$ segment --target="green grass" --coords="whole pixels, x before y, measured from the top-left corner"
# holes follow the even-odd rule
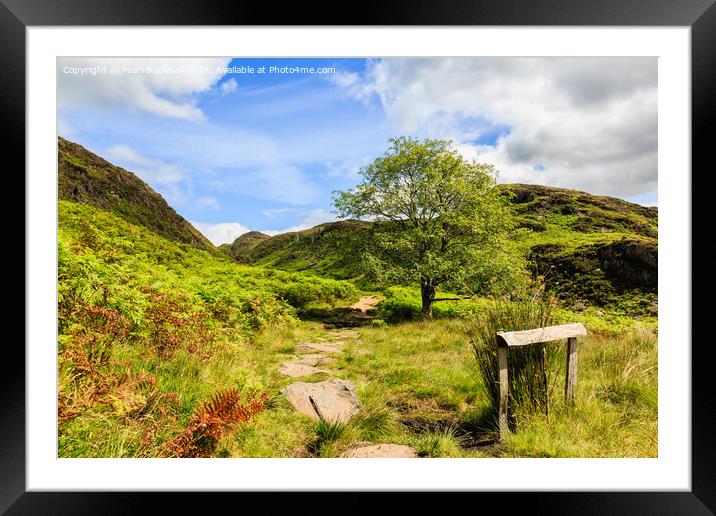
[[[216,457],[336,457],[355,445],[389,443],[412,445],[422,457],[652,457],[657,455],[657,325],[655,317],[634,317],[590,307],[574,312],[561,307],[554,312],[555,322],[584,322],[591,334],[580,342],[576,407],[568,410],[561,397],[563,365],[558,359],[549,414],[516,410],[515,432],[499,445],[494,444],[493,410],[471,344],[475,318],[484,317],[489,302],[483,299],[435,304],[436,320],[418,321],[392,316],[402,310],[410,314],[419,306],[417,290],[399,287],[388,289],[376,323],[350,330],[327,330],[320,322],[301,320],[298,314],[315,306],[327,310],[351,304],[361,293],[350,283],[265,268],[242,266],[227,258],[167,240],[99,209],[62,201],[59,207],[58,365],[60,404],[66,416],[59,423],[58,445],[60,457],[155,457],[163,455],[166,444],[186,427],[198,407],[222,389],[237,388],[247,398],[265,390],[270,396],[266,409],[245,425],[233,427],[217,442]],[[344,339],[346,345],[335,362],[320,366],[334,376],[354,382],[362,407],[360,413],[343,426],[318,423],[294,410],[279,390],[296,380],[279,375],[280,363],[291,359],[299,342]],[[325,375],[302,380],[324,380]]]
[[[238,435],[232,447],[233,456],[336,457],[352,446],[367,443],[393,443],[413,446],[421,457],[654,457],[657,453],[657,379],[656,334],[649,328],[637,325],[617,335],[595,333],[580,341],[576,407],[568,409],[563,402],[563,364],[558,372],[548,417],[538,412],[519,411],[515,430],[502,444],[496,445],[491,410],[469,341],[470,322],[458,319],[445,319],[428,322],[409,322],[381,328],[362,327],[335,363],[326,366],[333,376],[353,381],[363,408],[330,439],[326,429],[318,431],[316,422],[297,413],[279,396],[277,405],[260,416],[255,426]],[[302,335],[281,334],[274,337],[301,341],[309,333],[322,331],[317,326],[304,323],[294,328]],[[290,383],[291,379],[274,376],[270,385],[274,391]]]
[[[505,331],[518,331],[555,325],[552,301],[539,298],[519,301],[496,300],[490,303],[480,315],[471,318],[471,341],[485,396],[493,413],[497,413],[499,401],[499,393],[495,380],[495,372],[498,368],[497,350],[495,344],[495,333]],[[559,364],[558,355],[559,347],[552,344],[539,344],[509,349],[507,356],[509,387],[509,412],[512,417],[517,417],[521,413],[539,413],[550,414],[550,398],[554,398],[555,382],[555,372]]]

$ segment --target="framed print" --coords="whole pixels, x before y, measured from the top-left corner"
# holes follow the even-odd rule
[[[210,12],[195,3],[110,6],[3,0],[5,155],[23,156],[26,198],[26,348],[4,375],[1,507],[9,513],[128,511],[147,503],[133,492],[372,491],[461,491],[499,499],[507,494],[537,512],[709,514],[714,510],[714,458],[706,351],[692,335],[692,211],[693,169],[704,166],[713,105],[716,10],[711,1],[668,2],[532,3],[373,6],[349,20],[245,5],[223,5]],[[355,507],[371,504],[354,492]]]

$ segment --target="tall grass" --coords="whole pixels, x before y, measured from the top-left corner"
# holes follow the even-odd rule
[[[513,301],[501,299],[492,301],[479,315],[474,317],[469,332],[482,388],[490,409],[493,413],[495,426],[499,403],[498,362],[495,336],[497,332],[526,330],[554,324],[553,301],[539,297],[527,300]],[[511,416],[521,413],[541,413],[549,415],[550,409],[550,401],[553,397],[560,346],[535,344],[528,346],[522,346],[509,349],[508,354],[509,387],[508,412]],[[511,422],[515,424],[514,417]]]

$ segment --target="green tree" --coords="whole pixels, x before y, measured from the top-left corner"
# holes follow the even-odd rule
[[[506,236],[513,223],[507,203],[495,188],[497,174],[493,166],[466,159],[451,147],[451,141],[401,137],[389,140],[390,146],[386,154],[360,170],[363,181],[353,189],[334,192],[334,204],[340,216],[376,221],[365,247],[367,261],[380,279],[397,283],[420,282],[423,317],[431,318],[433,302],[447,299],[435,297],[439,285],[469,292],[503,290],[523,267],[523,258],[515,253]]]

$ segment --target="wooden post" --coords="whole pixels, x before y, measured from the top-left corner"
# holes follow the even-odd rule
[[[509,392],[508,375],[507,347],[497,345],[498,361],[499,397],[499,407],[498,418],[500,438],[501,440],[509,431],[507,413],[508,415],[508,396]]]
[[[542,378],[542,394],[544,395],[545,403],[545,409],[548,423],[550,419],[549,392],[549,388],[547,372],[547,350],[546,345],[543,344],[542,351],[541,361],[540,365]]]
[[[568,404],[574,404],[576,388],[577,368],[577,337],[568,338],[567,351],[566,373],[565,390],[565,397]]]

